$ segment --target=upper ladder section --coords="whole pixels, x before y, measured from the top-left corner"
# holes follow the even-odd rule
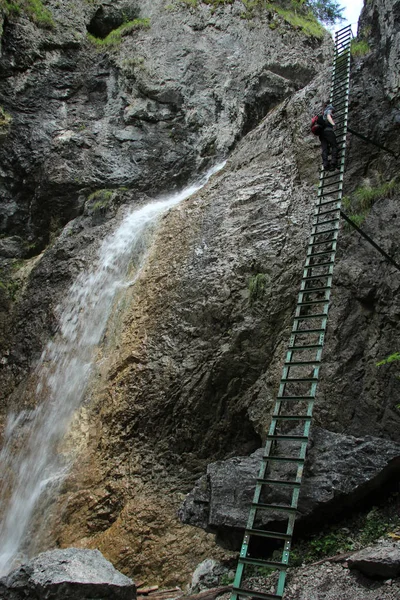
[[[335,109],[336,134],[339,147],[339,170],[332,173],[321,168],[315,212],[291,334],[278,392],[272,415],[263,458],[257,480],[233,586],[231,600],[247,598],[269,600],[283,598],[292,539],[312,418],[327,323],[339,226],[345,158],[350,74],[350,46],[352,33],[350,25],[335,34],[335,51],[330,100]],[[266,567],[277,572],[269,580],[268,589],[261,589],[257,582]],[[273,558],[267,558],[275,550]]]

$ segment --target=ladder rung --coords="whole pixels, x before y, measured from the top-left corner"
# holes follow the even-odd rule
[[[333,94],[332,92],[330,103],[334,104],[335,100],[342,97],[344,95],[348,96],[347,95],[349,88],[349,82],[346,77],[341,82],[336,84],[334,87]]]
[[[335,86],[332,97],[332,102],[330,103],[334,104],[334,101],[335,97],[342,95],[343,89],[347,92],[348,83],[349,82],[345,81],[344,82]]]
[[[298,316],[294,317],[294,321],[299,321],[297,322],[315,319],[320,318],[327,318],[327,313],[318,313],[310,315]]]
[[[322,278],[331,277],[332,275],[332,273],[322,273],[324,274],[316,275],[304,276],[302,280],[304,281],[313,280],[324,279]],[[315,266],[311,267],[314,268],[318,268]],[[327,263],[331,265],[334,263]]]
[[[319,201],[318,206],[325,206],[329,204],[341,202],[342,198],[340,195],[339,197],[334,199],[325,201],[324,202],[320,202]]]
[[[252,590],[241,588],[232,587],[232,592],[238,596],[244,596],[257,599],[258,600],[280,600],[284,597],[281,595],[264,593]],[[243,558],[238,561],[242,562]]]
[[[328,261],[330,262],[326,262],[317,264],[310,265],[310,264],[304,266],[304,270],[305,269],[309,270],[322,267],[330,266],[334,265],[334,261]]]
[[[343,31],[341,30],[337,33],[340,35],[335,35],[335,46],[336,48],[339,44],[343,44],[343,42],[342,40],[344,39],[350,43],[351,40],[350,33],[349,31]]]
[[[318,227],[324,225],[329,225],[333,223],[339,224],[340,222],[340,217],[341,216],[337,215],[335,217],[329,218],[324,221],[314,223],[313,226],[314,227]],[[320,216],[319,215],[315,217],[317,218]],[[323,231],[321,232],[317,232],[320,233],[324,233]]]
[[[300,378],[302,377],[298,377],[294,378],[283,378],[281,379],[281,383],[292,382],[300,382],[304,381],[305,382],[318,382],[319,378],[317,377],[308,377]]]
[[[332,73],[332,82],[334,87],[335,87],[338,81],[341,82],[345,82],[348,78],[348,74],[349,68],[348,61],[343,61],[343,64],[339,65],[335,65],[334,69]]]
[[[320,232],[316,232],[312,233],[310,237],[314,237],[318,235],[321,235],[331,233],[339,230],[339,228],[337,227],[335,228],[331,228],[325,231]],[[335,221],[339,221],[339,219],[335,219]],[[315,227],[319,224],[312,226]]]
[[[271,479],[265,479],[257,478],[257,482],[258,484],[267,485],[273,485],[286,487],[290,487],[298,489],[300,489],[301,485],[301,483],[296,481],[283,481]]]
[[[341,190],[337,190],[337,192],[334,189],[333,191],[329,191],[320,193],[318,191],[318,197],[320,198],[328,196],[330,196],[340,191]]]
[[[291,333],[295,335],[307,335],[313,333],[322,333],[326,331],[326,329],[324,328],[314,328],[316,329],[298,330],[292,330],[292,332]]]
[[[347,83],[349,82],[348,73],[348,67],[347,63],[344,65],[339,66],[341,67],[336,68],[332,74],[332,78],[331,82],[334,89],[338,84]]]
[[[313,215],[314,219],[318,219],[322,217],[328,217],[328,220],[325,222],[329,222],[335,220],[341,221],[340,220],[340,212],[341,208],[335,207],[324,211],[317,213]],[[337,215],[334,214],[337,213]]]
[[[322,304],[329,303],[329,299],[327,298],[323,299],[319,299],[310,301],[300,302],[297,303],[297,306],[308,306],[316,304]]]
[[[308,254],[307,257],[307,258],[311,258],[317,256],[330,255],[335,253],[335,250],[330,250],[332,251],[327,251],[317,252],[312,254]]]
[[[313,293],[317,293],[324,292],[328,290],[331,290],[332,286],[328,284],[326,287],[314,288],[307,289],[303,290],[300,290],[299,294],[300,293],[304,295],[306,294],[308,295]]]
[[[309,396],[279,396],[278,394],[277,400],[281,402],[282,401],[306,401],[315,400],[315,396],[307,395]]]
[[[316,360],[298,361],[286,361],[284,364],[285,367],[298,366],[302,366],[302,365],[306,366],[313,365],[317,363],[319,364],[321,363],[321,359],[314,359]]]
[[[339,173],[335,172],[331,173],[332,172],[327,172],[330,174],[328,175],[326,171],[323,171],[324,176],[324,180],[334,177],[339,176]]]
[[[263,457],[263,462],[286,462],[291,463],[302,464],[306,463],[304,458],[296,457],[288,456],[290,457],[282,456],[268,456]]]
[[[291,506],[283,505],[268,504],[262,503],[252,503],[251,506],[258,509],[263,510],[269,510],[273,511],[273,510],[282,512],[286,512],[290,514],[294,514],[297,513],[297,508]]]
[[[332,238],[325,240],[324,240],[317,242],[311,242],[309,243],[309,247],[313,247],[319,245],[331,243],[337,241],[337,239],[336,237],[332,237]],[[337,231],[339,231],[338,229]]]
[[[308,260],[307,259],[308,264],[305,264],[303,268],[305,271],[309,271],[312,272],[313,270],[322,268],[331,267],[335,264],[333,260],[319,263],[310,264]],[[327,273],[326,276],[328,275]]]
[[[271,539],[278,539],[290,541],[293,537],[289,534],[282,533],[265,530],[253,529],[246,529],[245,531],[245,535],[253,535],[257,537],[265,537]]]
[[[321,180],[319,187],[321,189],[328,187],[331,187],[339,185],[343,183],[342,178],[338,177],[340,178],[337,180],[329,181]]]
[[[303,421],[303,420],[307,421],[311,421],[312,417],[308,415],[293,415],[295,416],[289,415],[276,415],[278,416],[273,416],[273,419],[287,421]]]
[[[243,564],[253,565],[258,566],[269,566],[273,568],[281,569],[282,570],[286,570],[289,566],[285,563],[275,561],[265,560],[247,557],[239,557],[239,562]]]

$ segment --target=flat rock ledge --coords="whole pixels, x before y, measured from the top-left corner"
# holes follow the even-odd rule
[[[335,516],[377,491],[400,472],[400,444],[391,441],[369,436],[361,438],[339,434],[315,427],[311,435],[299,504],[298,520],[305,525],[311,521],[315,524]],[[254,492],[254,486],[264,451],[262,447],[250,456],[233,458],[225,461],[219,461],[208,465],[206,474],[197,481],[195,487],[188,495],[177,513],[181,521],[204,529],[215,534],[221,543],[234,548],[240,545],[242,533],[247,521],[249,508]],[[276,488],[267,490],[266,502],[286,504],[288,500]],[[279,520],[279,515],[265,515],[262,526],[266,527],[270,521]],[[273,479],[281,479],[283,474],[271,469],[269,476]]]
[[[347,561],[350,569],[355,569],[360,572],[369,577],[374,578],[378,577],[386,579],[391,578],[396,578],[400,576],[400,543],[385,540],[378,546],[367,547],[352,555]]]
[[[10,600],[136,600],[136,587],[133,581],[115,569],[111,563],[104,558],[100,551],[70,548],[69,549],[48,551],[41,554],[4,577],[0,579],[0,598]]]

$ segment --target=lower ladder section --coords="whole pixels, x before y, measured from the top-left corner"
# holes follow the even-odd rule
[[[327,323],[339,226],[343,183],[349,88],[351,27],[347,27],[336,33],[336,51],[332,78],[331,101],[335,106],[336,131],[339,147],[339,171],[331,172],[321,170],[316,207],[291,334],[277,396],[266,441],[265,452],[260,468],[233,586],[231,600],[246,598],[269,600],[283,598],[292,540],[316,394]],[[260,589],[259,580],[269,581],[265,589]],[[264,578],[270,572],[272,577]]]

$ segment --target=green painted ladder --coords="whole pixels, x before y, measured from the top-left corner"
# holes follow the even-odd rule
[[[336,134],[339,146],[339,169],[334,172],[321,170],[315,213],[292,330],[277,397],[266,442],[265,450],[257,481],[232,590],[231,600],[246,598],[269,600],[283,598],[290,551],[315,400],[327,323],[334,265],[339,228],[345,157],[350,77],[350,49],[352,34],[351,25],[342,29],[335,34],[335,50],[330,99],[335,108]],[[265,567],[277,572],[268,591],[257,588],[257,577],[251,577],[265,571]],[[266,541],[270,547],[278,548],[280,560],[266,560]],[[268,522],[274,522],[274,531],[266,529]],[[269,501],[273,493],[274,502]]]

